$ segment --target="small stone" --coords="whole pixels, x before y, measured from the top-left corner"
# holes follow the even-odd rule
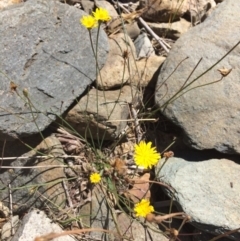
[[[46,235],[50,233],[62,233],[63,231],[58,225],[48,218],[44,212],[37,209],[33,209],[23,217],[21,224],[16,233],[11,241],[17,241],[21,240],[28,241],[33,241],[35,238]],[[67,235],[62,236],[57,238],[54,238],[55,241],[75,241],[75,239],[68,235]]]
[[[12,234],[14,235],[16,231],[17,224],[19,223],[19,216],[17,215],[12,217],[12,220],[10,220],[6,223],[3,226],[1,232],[1,240],[6,240],[12,236]]]
[[[136,50],[137,55],[137,59],[143,58],[147,58],[147,57],[155,55],[155,53],[151,42],[148,37],[148,35],[144,32],[142,32],[137,38],[134,42],[134,43]]]

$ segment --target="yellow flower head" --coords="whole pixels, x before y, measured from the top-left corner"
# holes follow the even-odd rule
[[[96,173],[94,173],[90,175],[90,179],[91,183],[94,183],[95,184],[100,182],[101,178],[100,174]]]
[[[141,202],[137,203],[134,208],[134,212],[136,213],[136,217],[143,217],[145,218],[149,213],[154,212],[154,210],[153,206],[151,206],[149,201],[145,199],[142,199]]]
[[[86,16],[83,16],[80,20],[81,24],[88,29],[91,29],[98,26],[97,20],[92,16],[90,15]]]
[[[111,18],[107,10],[103,8],[99,7],[101,8],[97,8],[95,12],[93,12],[93,14],[94,16],[97,21],[107,21],[111,20]]]
[[[141,166],[145,168],[152,168],[152,166],[156,165],[161,157],[159,153],[158,154],[155,147],[151,148],[152,143],[150,142],[147,143],[143,141],[142,141],[137,145],[136,143],[135,148],[135,153],[134,157],[136,165]]]

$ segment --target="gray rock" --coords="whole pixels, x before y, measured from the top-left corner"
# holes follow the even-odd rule
[[[36,148],[25,154],[20,158],[18,158],[11,163],[7,162],[2,163],[2,167],[7,166],[11,166],[7,169],[1,169],[6,171],[1,174],[1,184],[0,199],[5,206],[9,205],[9,184],[11,184],[13,208],[13,212],[16,213],[27,211],[31,207],[41,208],[46,202],[51,208],[64,207],[66,198],[64,190],[62,186],[62,179],[66,178],[63,169],[63,158],[58,156],[64,156],[61,144],[57,138],[52,136],[43,140]],[[35,156],[40,156],[46,154],[45,158],[38,158]]]
[[[84,15],[83,11],[54,0],[30,0],[25,3],[16,5],[9,9],[2,10],[0,13],[0,30],[1,34],[0,43],[0,105],[1,109],[0,116],[0,140],[16,138],[21,138],[38,132],[43,130],[69,107],[77,97],[81,95],[89,84],[95,80],[96,73],[94,56],[91,48],[88,31],[79,23],[79,19]],[[98,55],[98,64],[101,69],[105,61],[108,49],[107,37],[102,29],[99,36]],[[16,92],[10,90],[10,79],[18,86]],[[95,47],[96,37],[96,29],[94,29],[92,37]],[[25,88],[27,89],[29,100],[24,96],[22,92]]]
[[[211,159],[207,161],[197,162],[189,162],[179,158],[171,158],[162,166],[165,160],[164,158],[157,166],[156,171],[157,177],[163,182],[169,185],[175,189],[174,198],[186,214],[191,215],[191,223],[197,228],[215,235],[221,234],[229,230],[232,230],[240,227],[240,184],[239,182],[240,166],[234,162],[226,159]],[[240,232],[229,235],[229,238],[236,240],[240,240]],[[171,196],[170,190],[166,190],[169,196]]]
[[[35,209],[34,209],[25,215],[19,228],[11,241],[17,241],[21,240],[28,241],[33,241],[35,238],[46,235],[50,233],[62,233],[63,231],[59,226],[46,216],[46,214],[42,211]],[[69,235],[65,235],[57,238],[54,238],[55,241],[74,241],[75,239]]]
[[[151,56],[155,55],[155,52],[151,42],[149,38],[148,37],[146,32],[142,32],[137,38],[134,42],[134,43],[136,50],[137,55],[137,59],[150,57]]]
[[[239,81],[240,71],[239,66],[240,58],[239,54],[240,50],[240,45],[235,48],[229,55],[204,75],[202,74],[210,68],[226,54],[240,39],[240,26],[238,16],[240,10],[240,6],[235,0],[227,0],[219,4],[210,16],[205,22],[193,28],[179,38],[170,52],[161,70],[156,87],[157,89],[155,96],[156,102],[168,119],[183,129],[184,140],[188,145],[197,149],[214,149],[224,153],[240,153],[240,147],[239,143],[240,135],[239,129],[240,115],[240,101],[239,97],[240,87]],[[202,76],[195,82],[186,89],[207,84],[213,81],[217,81],[222,77],[218,69],[224,68],[229,69],[233,69],[231,73],[220,82],[192,90],[186,93],[167,105],[164,111],[164,105],[179,91],[181,87],[190,83],[197,77]],[[202,57],[202,60],[188,81],[189,76]]]
[[[137,91],[129,86],[123,86],[120,90],[106,91],[100,91],[95,89],[91,89],[88,94],[81,99],[67,114],[65,118],[66,122],[78,133],[85,138],[92,138],[101,142],[103,140],[114,140],[119,136],[126,126],[127,122],[122,120],[126,120],[129,115],[129,110],[128,103],[132,102]]]
[[[82,0],[81,3],[83,10],[88,14],[92,13],[94,6],[94,2],[89,0]]]

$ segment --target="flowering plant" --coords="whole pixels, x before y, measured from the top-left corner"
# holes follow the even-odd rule
[[[155,147],[151,148],[152,143],[150,142],[147,143],[143,141],[142,141],[137,145],[136,143],[135,148],[135,156],[134,154],[135,163],[139,166],[141,166],[145,168],[152,168],[152,166],[156,165],[158,161],[159,161],[161,157],[159,153],[157,152]]]
[[[98,23],[97,25],[97,21],[93,16],[89,15],[87,16],[83,16],[80,20],[81,24],[88,29],[93,29],[91,28],[97,27]]]
[[[106,9],[99,7],[101,8],[97,8],[95,12],[93,12],[93,15],[97,21],[109,21],[111,18],[109,15],[108,11]]]
[[[101,177],[99,173],[94,173],[90,175],[90,182],[94,184],[99,183],[101,179]]]
[[[154,212],[154,210],[153,206],[151,206],[149,201],[145,199],[142,199],[141,202],[137,203],[134,208],[135,214],[136,212],[136,217],[143,217],[145,218],[149,213]]]
[[[95,12],[92,12],[92,15],[84,16],[80,19],[81,24],[85,27],[90,30],[91,29],[98,26],[98,23],[101,24],[101,22],[105,22],[111,20],[111,18],[107,10],[103,8],[99,7],[101,8],[97,8]]]

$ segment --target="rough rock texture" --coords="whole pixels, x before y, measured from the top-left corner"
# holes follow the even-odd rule
[[[123,240],[127,240],[131,239],[135,241],[155,240],[162,241],[166,241],[168,240],[163,234],[159,233],[160,231],[157,226],[149,223],[148,224],[151,228],[146,229],[139,221],[134,220],[121,211],[118,215],[115,211],[114,214],[114,219],[112,216],[112,212],[108,205],[106,198],[101,188],[95,186],[92,193],[92,199],[91,203],[88,203],[81,208],[80,213],[82,217],[82,223],[86,225],[86,227],[90,226],[93,228],[103,228],[111,231],[113,233],[107,234],[96,232],[91,232],[90,237],[94,240],[106,240],[113,241],[118,240],[124,236],[126,238]],[[117,222],[117,228],[115,223],[115,221]],[[118,235],[120,231],[121,236]]]
[[[110,50],[106,63],[103,68],[100,72],[101,76],[99,75],[96,82],[98,88],[108,90],[108,89],[120,87],[126,83],[131,83],[131,78],[135,70],[135,65],[134,61],[136,57],[136,51],[134,45],[132,41],[128,36],[123,33],[120,33],[115,35],[109,40]]]
[[[95,61],[89,39],[88,31],[78,22],[84,13],[80,10],[58,2],[53,0],[30,0],[23,4],[18,4],[11,8],[0,11],[0,30],[1,34],[0,43],[0,86],[0,140],[22,137],[36,133],[38,129],[43,130],[56,118],[56,115],[61,115],[77,97],[81,95],[88,85],[92,83],[95,78]],[[99,39],[99,45],[98,60],[99,66],[101,69],[105,61],[108,49],[108,42],[105,34],[101,29]],[[13,81],[17,86],[17,93],[10,89],[10,81]],[[29,99],[24,96],[22,92],[26,87]],[[92,36],[94,43],[96,39],[96,30],[94,30]]]
[[[165,36],[164,37],[176,40],[177,39],[183,34],[187,32],[190,29],[191,25],[192,24],[183,18],[180,18],[180,20],[172,23],[148,23],[149,27],[159,36],[161,37]]]
[[[151,42],[149,38],[148,37],[147,33],[144,30],[136,39],[134,42],[135,47],[136,49],[137,59],[150,57],[155,55],[155,52]]]
[[[133,76],[133,83],[138,84],[142,87],[146,87],[150,82],[153,79],[154,75],[158,70],[161,65],[165,60],[167,58],[160,56],[154,55],[147,58],[143,58],[137,61],[136,62],[138,73]]]
[[[81,5],[83,9],[86,13],[91,13],[93,11],[94,7],[94,2],[93,2],[89,0],[82,0],[81,3]]]
[[[144,241],[148,240],[161,241],[165,241],[170,240],[162,234],[159,229],[158,226],[150,223],[146,223],[149,228],[144,227],[144,225],[138,221],[131,219],[124,213],[120,213],[117,217],[118,228],[121,230],[121,233],[128,237],[133,239],[135,241]],[[113,230],[117,232],[116,228]],[[144,222],[144,219],[140,221]]]
[[[82,223],[87,226],[84,227],[99,228],[109,230],[113,230],[115,226],[114,220],[112,216],[111,210],[108,205],[105,194],[103,192],[98,186],[95,186],[92,192],[92,198],[91,202],[88,203],[81,207],[80,213],[82,217]],[[116,240],[114,238],[115,234],[111,233],[112,234],[108,234],[100,232],[92,232],[91,231],[90,236],[93,240],[107,240],[112,241]]]
[[[44,212],[36,209],[33,209],[28,213],[24,216],[21,224],[14,236],[12,240],[13,241],[17,241],[21,240],[28,241],[33,241],[36,237],[40,237],[42,235],[46,235],[50,233],[62,233],[63,231],[58,225],[48,218]],[[54,241],[73,241],[76,239],[68,235],[64,235],[66,236],[59,237],[54,239]]]
[[[172,22],[177,20],[182,16],[185,14],[198,13],[196,14],[200,15],[200,20],[206,12],[206,10],[208,10],[207,6],[211,8],[212,7],[216,6],[216,4],[214,0],[197,0],[199,1],[186,0],[182,1],[176,0],[168,1],[170,0],[144,0],[140,2],[140,6],[142,7],[146,7],[146,11],[143,12],[142,16],[144,19],[156,22]]]
[[[122,120],[126,120],[129,115],[129,108],[128,103],[132,103],[134,98],[136,98],[136,90],[135,90],[129,86],[124,86],[121,90],[107,91],[100,91],[95,89],[91,89],[88,94],[81,99],[67,114],[65,118],[68,124],[72,126],[81,136],[88,138],[92,138],[96,140],[113,140],[119,136],[126,126],[127,122]]]
[[[164,112],[167,118],[182,128],[186,143],[190,146],[199,149],[215,149],[224,153],[240,153],[240,147],[239,143],[240,135],[239,129],[240,115],[240,101],[239,96],[240,86],[239,81],[240,71],[239,66],[240,58],[239,54],[240,50],[239,44],[229,55],[218,64],[192,84],[186,90],[218,80],[222,77],[218,69],[233,69],[231,73],[220,82],[192,90],[183,95],[172,103],[168,104]],[[159,76],[155,98],[158,106],[162,106],[179,91],[179,90],[185,83],[185,87],[212,66],[226,54],[240,39],[240,26],[238,16],[240,9],[240,5],[234,0],[227,0],[218,5],[209,18],[203,23],[195,27],[181,37],[175,44],[164,63]],[[203,59],[187,82],[187,80],[190,74],[201,58]],[[184,60],[187,56],[189,58]]]
[[[204,231],[217,235],[223,233],[227,230],[232,230],[240,227],[240,185],[239,181],[240,166],[234,162],[226,159],[211,159],[207,161],[197,162],[189,162],[179,158],[170,158],[160,171],[159,170],[160,166],[164,163],[165,159],[164,159],[157,165],[156,172],[161,181],[173,187],[176,191],[173,195],[185,213],[191,216],[191,224]],[[235,240],[240,240],[240,232],[229,236]],[[166,191],[170,194],[168,190]]]
[[[61,144],[57,138],[52,136],[43,140],[36,148],[25,154],[22,157],[17,159],[10,163],[7,161],[3,161],[2,167],[7,166],[11,166],[16,168],[1,169],[1,184],[0,199],[5,205],[9,205],[9,184],[11,184],[12,193],[13,211],[17,213],[27,210],[31,207],[40,207],[45,203],[54,208],[57,206],[63,207],[66,199],[64,190],[62,187],[62,179],[66,178],[63,169],[63,158],[58,157],[64,155]],[[42,158],[38,158],[35,156],[40,156],[44,154],[48,157]],[[42,167],[34,168],[36,166],[44,166]],[[49,156],[57,156],[55,158]],[[47,202],[48,199],[51,202]]]

